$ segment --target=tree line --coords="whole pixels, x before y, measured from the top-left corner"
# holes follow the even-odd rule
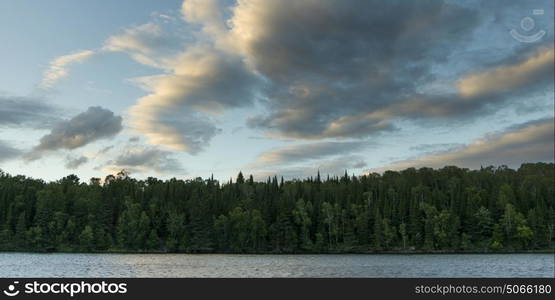
[[[554,243],[554,163],[528,163],[515,170],[505,167],[489,167],[473,170],[449,166],[440,169],[422,168],[354,176],[321,177],[319,173],[309,179],[284,181],[276,176],[260,183],[239,173],[236,179],[221,183],[213,178],[184,180],[174,178],[165,181],[150,177],[145,180],[136,180],[124,171],[104,179],[92,178],[85,184],[74,174],[50,183],[23,176],[12,176],[0,170],[0,251],[106,252],[111,251],[208,253],[324,253],[396,251],[400,252],[467,251],[479,252],[516,251],[552,248]]]

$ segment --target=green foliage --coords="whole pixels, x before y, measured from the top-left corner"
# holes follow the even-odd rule
[[[84,250],[85,251],[92,251],[94,248],[94,238],[93,231],[91,227],[87,225],[83,230],[79,236],[79,241],[80,249]]]
[[[93,178],[86,184],[73,174],[51,183],[22,176],[13,176],[0,171],[0,251],[80,251],[91,252],[114,251],[257,253],[271,253],[401,251],[518,251],[553,247],[555,231],[554,163],[523,164],[517,171],[505,167],[470,170],[451,166],[436,170],[427,168],[369,174],[358,177],[319,177],[288,181],[274,177],[264,182],[257,182],[241,173],[235,179],[223,184],[212,178],[186,180],[172,179],[165,181],[150,177],[145,180],[136,180],[124,172],[103,179]]]
[[[152,229],[149,234],[146,246],[148,250],[158,250],[160,247],[160,239],[155,229]]]
[[[311,203],[305,204],[304,199],[300,199],[296,202],[296,206],[293,212],[294,220],[299,229],[299,233],[298,234],[300,242],[299,249],[306,250],[311,250],[313,246],[312,241],[310,238],[310,229],[312,222],[310,216],[312,212],[312,207]]]

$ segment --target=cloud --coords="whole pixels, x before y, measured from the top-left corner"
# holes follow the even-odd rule
[[[51,88],[61,79],[69,75],[68,69],[71,65],[83,62],[93,56],[95,52],[91,50],[82,50],[66,55],[58,57],[51,61],[48,68],[44,73],[43,78],[38,87],[45,89]]]
[[[458,143],[438,143],[434,144],[421,144],[414,146],[410,147],[409,150],[427,153],[443,152],[447,150],[450,150],[464,146],[464,144]]]
[[[429,70],[432,63],[445,60],[453,48],[470,32],[477,21],[476,13],[464,8],[435,1],[415,5],[399,2],[389,5],[373,1],[354,6],[344,1],[296,1],[285,7],[281,1],[253,1],[238,1],[236,6],[222,8],[219,1],[184,1],[181,11],[185,21],[200,28],[200,32],[192,31],[195,39],[181,55],[172,58],[172,73],[138,80],[152,94],[140,99],[130,111],[132,127],[149,138],[150,143],[193,153],[201,151],[202,147],[192,147],[190,139],[182,138],[189,128],[169,121],[179,114],[191,115],[216,114],[235,108],[252,106],[255,99],[259,99],[269,113],[251,118],[248,123],[249,127],[261,128],[286,137],[319,139],[326,138],[366,137],[368,132],[393,130],[394,126],[387,121],[332,127],[338,119],[375,109],[389,103],[400,92],[409,91],[430,77]],[[216,132],[204,121],[211,136],[203,135],[206,144]]]
[[[153,102],[145,102],[146,98],[142,98],[143,101],[131,108],[130,113],[131,116],[130,125],[133,130],[146,136],[150,144],[157,145],[161,145],[174,150],[183,151],[194,154],[201,152],[215,135],[220,132],[210,119],[200,114],[185,108],[160,106]],[[157,99],[156,95],[151,95],[152,98]]]
[[[7,161],[14,158],[18,157],[21,153],[21,150],[15,148],[11,146],[5,142],[1,140],[0,141],[0,162]]]
[[[293,145],[275,149],[261,154],[258,158],[256,163],[261,166],[272,165],[279,165],[303,162],[332,156],[344,155],[362,150],[369,144],[365,142],[318,142],[320,143],[302,144]]]
[[[76,169],[82,165],[88,162],[88,158],[84,156],[77,157],[73,157],[68,156],[66,159],[65,167],[68,169]]]
[[[344,175],[345,171],[349,172],[355,170],[365,168],[367,165],[362,156],[353,155],[321,161],[317,163],[306,166],[300,166],[286,167],[267,170],[255,170],[253,173],[253,177],[257,180],[263,180],[269,177],[278,176],[282,176],[287,179],[296,179],[310,177],[310,176],[314,177],[319,171],[322,177],[328,175],[332,176],[337,175]]]
[[[60,110],[56,107],[44,100],[26,97],[0,95],[0,127],[27,127],[40,129],[51,125],[57,121]]]
[[[195,46],[187,50],[175,60],[172,73],[141,79],[142,85],[152,93],[140,99],[129,111],[131,128],[147,137],[150,143],[193,154],[200,152],[220,130],[215,125],[214,117],[227,109],[243,107],[252,104],[257,91],[256,86],[257,79],[246,69],[244,63],[237,57],[229,56],[206,46]]]
[[[196,32],[195,25],[206,17],[205,13],[215,13],[215,2],[207,1],[197,2],[187,1],[183,6],[190,18],[190,22],[181,27],[185,32],[168,27],[155,21],[131,28],[125,29],[123,33],[109,37],[102,50],[124,52],[140,63],[164,70],[164,74],[134,79],[134,81],[151,94],[137,100],[137,104],[129,109],[130,127],[135,132],[146,136],[150,144],[163,146],[175,150],[196,154],[204,150],[214,136],[222,130],[216,127],[217,118],[229,109],[245,107],[252,105],[257,92],[257,84],[261,81],[246,66],[241,56],[219,49]],[[202,11],[197,7],[211,5],[209,10]]]
[[[458,93],[441,95],[433,95],[413,94],[407,99],[377,108],[369,112],[363,112],[341,117],[331,122],[321,133],[319,137],[340,137],[349,136],[362,137],[370,133],[395,130],[394,121],[405,119],[416,121],[447,121],[452,123],[459,119],[471,119],[494,111],[514,101],[538,92],[542,93],[552,85],[553,77],[553,48],[545,48],[541,46],[523,59],[520,57],[512,57],[512,60],[495,65],[489,70],[467,76],[457,82]],[[523,60],[518,62],[512,61],[517,59]]]
[[[355,142],[323,142],[304,144],[297,144],[274,149],[263,153],[259,156],[255,162],[247,166],[247,169],[251,169],[257,179],[264,179],[270,176],[278,175],[287,178],[302,178],[316,175],[319,170],[321,174],[338,175],[343,175],[346,170],[362,169],[367,166],[363,156],[351,154],[362,151],[370,144],[366,142],[353,141]]]
[[[99,139],[103,139],[112,137],[119,133],[122,129],[122,117],[113,115],[115,113],[101,107],[89,107],[88,110],[68,120],[58,123],[51,129],[50,133],[42,137],[39,144],[35,147],[25,156],[29,160],[39,159],[44,152],[53,151],[60,149],[68,149],[70,150],[84,146]]]
[[[537,81],[552,78],[553,76],[554,59],[555,55],[553,48],[540,48],[534,55],[519,63],[508,65],[502,65],[491,70],[475,74],[470,75],[458,81],[457,85],[460,95],[465,98],[470,98],[485,94],[495,93],[501,91],[511,90],[532,84]]]
[[[549,118],[528,122],[519,126],[513,126],[503,133],[486,135],[485,137],[468,145],[445,151],[438,153],[427,155],[415,159],[400,161],[380,168],[372,169],[372,171],[381,172],[388,170],[399,170],[411,167],[425,167],[440,168],[446,165],[453,165],[475,169],[481,166],[494,165],[505,165],[516,167],[525,162],[551,161],[555,160],[553,154],[555,150],[554,141],[554,118]]]
[[[224,109],[242,107],[252,104],[256,91],[256,85],[257,79],[247,70],[239,57],[229,56],[208,46],[193,46],[181,54],[173,63],[173,74],[154,76],[138,79],[142,86],[159,98],[155,100],[147,99],[158,106],[186,106],[198,111],[210,113],[222,112]]]
[[[165,30],[162,25],[154,22],[150,22],[141,25],[125,29],[122,33],[109,37],[106,41],[102,49],[105,51],[122,52],[127,54],[139,63],[153,67],[163,69],[171,69],[171,58],[179,53],[183,48],[184,38],[173,31]]]
[[[424,1],[417,4],[404,1],[367,1],[354,5],[348,1],[300,1],[284,6],[278,1],[241,1],[233,9],[233,16],[230,21],[232,39],[251,65],[259,72],[271,81],[273,88],[268,91],[268,114],[254,117],[248,122],[251,127],[264,129],[283,136],[305,139],[364,137],[374,132],[391,130],[395,127],[387,122],[341,122],[364,112],[368,113],[404,99],[414,93],[418,86],[435,78],[431,67],[445,63],[452,51],[467,39],[479,22],[475,11],[441,1]]]
[[[177,173],[182,174],[186,173],[178,160],[174,158],[172,153],[155,147],[150,147],[134,146],[132,147],[128,147],[118,156],[113,160],[108,161],[105,165],[101,167],[103,171],[113,173],[121,171],[123,169],[131,173],[139,173],[148,174],[151,172],[155,172],[159,174],[170,173],[174,175]]]
[[[226,34],[227,28],[221,7],[222,1],[216,0],[187,0],[182,3],[181,11],[183,18],[190,23],[202,24],[205,32],[217,36],[221,36]]]
[[[181,6],[182,19],[164,23],[161,17],[145,24],[129,28],[107,39],[102,50],[125,53],[140,63],[161,69],[163,73],[132,80],[149,93],[128,110],[130,130],[143,135],[150,144],[193,154],[203,151],[221,130],[217,125],[226,112],[240,108],[255,108],[246,123],[252,129],[259,129],[271,137],[307,140],[339,140],[362,139],[400,129],[398,124],[407,121],[416,125],[448,125],[485,116],[508,106],[515,107],[530,94],[545,92],[552,85],[553,47],[550,43],[525,45],[512,40],[508,32],[500,45],[509,45],[502,51],[489,51],[489,55],[477,55],[479,46],[490,40],[488,32],[506,30],[499,22],[523,7],[504,8],[502,1],[489,4],[486,12],[480,5],[446,1],[365,1],[355,4],[345,0],[295,1],[284,6],[281,0],[241,0],[237,1],[187,0]]]
[[[98,151],[98,154],[102,154],[106,153],[114,148],[114,146],[112,145],[108,146],[107,146],[103,148]]]
[[[404,1],[367,1],[353,5],[348,1],[300,1],[284,6],[278,1],[254,1],[241,1],[232,8],[232,14],[228,21],[229,32],[224,41],[243,55],[250,66],[267,79],[269,87],[265,91],[267,113],[252,117],[248,122],[249,127],[264,130],[272,136],[301,139],[360,138],[397,129],[396,121],[419,121],[449,122],[472,119],[495,111],[522,98],[552,85],[553,49],[549,44],[531,45],[512,45],[513,49],[499,56],[490,55],[488,59],[480,58],[480,63],[491,69],[484,69],[475,65],[476,55],[459,60],[463,48],[475,46],[478,41],[477,28],[482,29],[489,24],[491,17],[472,5],[463,5],[450,1],[424,1],[417,4]],[[423,89],[435,82],[443,82],[441,89],[432,91]],[[221,22],[216,18],[205,18],[204,22]],[[459,68],[465,65],[473,68]]]

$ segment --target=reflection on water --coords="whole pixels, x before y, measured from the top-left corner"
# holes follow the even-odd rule
[[[41,254],[19,253],[0,253],[0,277],[554,277],[554,254],[478,254],[434,255],[198,255],[176,254]]]

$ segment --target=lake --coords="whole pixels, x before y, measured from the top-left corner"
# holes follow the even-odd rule
[[[554,277],[554,254],[452,254],[434,255],[430,254],[400,255],[388,255],[384,254],[368,255],[355,254],[349,255],[223,255],[217,254],[207,255],[173,254],[45,254],[23,253],[0,253],[0,277]]]

